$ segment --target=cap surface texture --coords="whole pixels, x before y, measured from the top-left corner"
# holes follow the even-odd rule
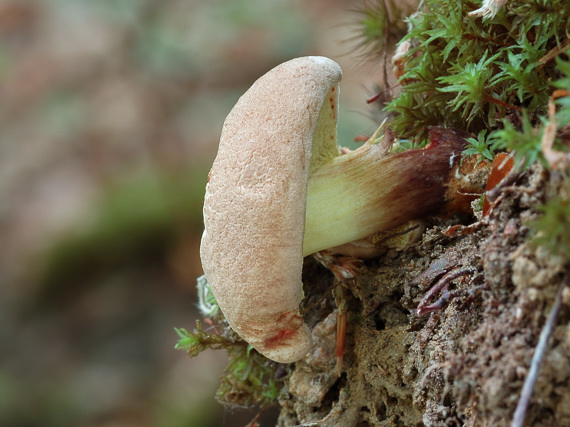
[[[265,356],[279,362],[288,363],[302,358],[311,347],[311,335],[298,310],[303,296],[301,278],[303,259],[302,251],[304,230],[307,186],[312,154],[312,143],[322,107],[330,100],[333,109],[338,95],[336,87],[342,76],[340,68],[334,61],[321,57],[303,57],[281,64],[260,78],[238,101],[224,123],[217,156],[210,171],[204,203],[205,230],[201,241],[201,256],[204,272],[221,309],[233,329]]]

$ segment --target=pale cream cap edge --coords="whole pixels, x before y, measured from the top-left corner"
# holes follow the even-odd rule
[[[311,333],[298,313],[302,296],[302,255],[307,183],[312,152],[312,141],[321,109],[342,78],[341,66],[325,57],[303,57],[286,62],[276,67],[257,80],[239,100],[224,122],[218,153],[211,170],[204,203],[205,230],[202,238],[201,257],[205,274],[219,305],[232,328],[266,357],[287,364],[302,358],[312,346]]]

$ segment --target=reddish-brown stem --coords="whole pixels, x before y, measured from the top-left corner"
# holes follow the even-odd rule
[[[522,107],[515,106],[495,98],[492,96],[486,93],[485,98],[488,102],[494,103],[508,109],[512,109],[518,111],[522,111]]]
[[[337,316],[336,351],[336,370],[339,377],[342,372],[343,359],[345,344],[346,330],[347,318],[346,309],[342,313],[339,307]]]

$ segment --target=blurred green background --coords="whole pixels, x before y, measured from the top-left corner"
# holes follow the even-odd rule
[[[256,412],[225,412],[213,397],[226,360],[224,352],[209,352],[193,360],[173,348],[177,338],[173,327],[194,328],[196,317],[195,278],[201,274],[198,247],[202,229],[201,206],[207,172],[214,157],[223,120],[239,96],[258,77],[280,62],[302,55],[328,55],[342,64],[345,74],[341,95],[340,141],[349,141],[357,134],[371,134],[376,124],[367,117],[365,100],[380,67],[362,61],[347,42],[354,35],[355,9],[361,1],[293,0],[0,0],[0,426],[229,426],[246,424]]]

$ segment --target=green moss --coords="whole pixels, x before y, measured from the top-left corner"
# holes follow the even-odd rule
[[[196,327],[193,332],[189,332],[185,329],[174,329],[180,338],[174,348],[186,351],[191,358],[208,349],[218,350],[222,349],[226,350],[230,360],[228,365],[225,369],[216,397],[223,404],[230,407],[248,407],[258,404],[263,408],[276,400],[283,385],[283,378],[276,378],[276,371],[279,365],[267,359],[244,341],[228,326],[206,279],[204,275],[197,279],[197,292],[199,300],[199,309],[208,322],[215,324],[216,328],[211,328],[215,333],[211,334],[203,331],[200,320],[196,322]]]
[[[540,246],[544,248],[554,255],[561,256],[566,260],[570,260],[570,184],[566,180],[566,184],[561,194],[555,197],[539,208],[543,215],[531,224],[532,236],[531,243],[535,246]]]
[[[493,132],[488,140],[491,147],[496,150],[513,151],[519,167],[524,170],[538,159],[545,167],[549,166],[544,157],[542,150],[542,139],[545,127],[549,124],[549,119],[544,116],[539,116],[536,123],[532,122],[526,109],[522,112],[521,125],[517,128],[508,120],[503,120],[504,128]],[[557,100],[559,108],[555,119],[558,132],[570,124],[570,96],[565,96]],[[553,82],[551,86],[554,88],[560,88],[570,93],[570,62],[557,58],[556,62],[561,78]],[[560,150],[565,150],[568,148],[555,141],[555,149]]]
[[[363,49],[366,55],[377,56],[393,45],[407,33],[407,25],[404,18],[413,11],[413,6],[398,0],[382,0],[384,1],[366,2],[364,6],[355,10],[357,27],[357,34],[354,40],[357,48]]]
[[[477,155],[479,156],[478,160],[476,164],[484,160],[492,160],[494,156],[492,149],[488,146],[490,145],[486,137],[487,130],[483,129],[485,130],[480,131],[477,138],[466,138],[467,144],[466,148],[462,153],[464,156]]]
[[[534,0],[511,1],[492,19],[472,18],[467,14],[477,8],[476,3],[460,0],[425,0],[417,13],[408,19],[410,31],[400,42],[409,42],[411,47],[405,55],[404,74],[400,79],[401,91],[385,108],[394,116],[391,126],[399,138],[425,139],[427,127],[433,125],[460,128],[477,134],[484,129],[490,130],[499,129],[502,125],[501,119],[525,109],[532,123],[545,111],[553,81],[559,76],[552,61],[540,61],[546,54],[562,44],[570,30],[570,4],[565,0],[540,1]]]
[[[192,333],[184,329],[174,329],[180,338],[174,348],[186,351],[190,357],[195,357],[203,351],[209,349],[217,350],[222,349],[226,350],[229,358],[229,363],[222,376],[220,385],[215,397],[223,404],[230,407],[250,407],[257,404],[264,407],[274,402],[282,389],[284,379],[276,377],[276,370],[280,365],[267,359],[241,339],[226,326],[222,326],[223,318],[220,313],[215,319],[222,331],[219,335],[207,333],[202,330],[201,322],[197,320],[197,326]]]

